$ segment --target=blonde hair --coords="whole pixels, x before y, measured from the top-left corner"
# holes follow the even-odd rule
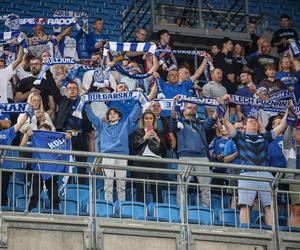
[[[287,59],[286,58],[290,61],[290,67],[289,69],[291,73],[295,73],[296,71],[296,70],[293,60],[290,60],[292,59],[288,56],[284,56],[280,59],[279,64],[279,71],[283,71],[283,67],[282,66],[283,59]]]
[[[40,105],[39,109],[40,111],[44,111],[42,100],[42,98],[40,94],[36,92],[33,92],[29,94],[27,101],[28,104],[32,105],[32,98],[34,97],[38,97],[40,100]]]

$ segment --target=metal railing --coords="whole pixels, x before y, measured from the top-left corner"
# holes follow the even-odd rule
[[[146,221],[155,221],[171,223],[179,223],[186,227],[196,225],[205,225],[210,226],[255,228],[261,230],[272,230],[274,245],[280,248],[279,235],[280,225],[287,225],[289,231],[293,230],[288,223],[290,217],[290,210],[289,197],[293,194],[300,195],[300,193],[278,189],[279,184],[300,184],[300,181],[283,178],[285,174],[300,174],[300,170],[218,163],[212,162],[200,162],[192,159],[188,160],[161,159],[146,157],[108,154],[74,151],[55,150],[6,146],[0,146],[1,161],[21,162],[23,164],[41,164],[70,165],[87,169],[85,174],[63,173],[34,171],[23,169],[0,169],[1,184],[5,173],[10,173],[12,178],[9,187],[9,201],[8,206],[3,206],[1,198],[0,207],[0,212],[20,213],[27,216],[33,213],[44,213],[57,216],[88,216],[91,226],[98,218],[121,218]],[[124,167],[100,163],[102,158],[119,159],[137,162],[145,162],[154,164],[184,164],[192,168],[196,166],[208,166],[215,169],[233,169],[243,171],[272,172],[274,177],[270,178],[221,173],[195,171],[191,173],[187,171],[181,171],[174,169],[135,166],[129,165]],[[221,178],[225,180],[244,180],[262,182],[270,183],[270,188],[257,189],[250,187],[239,188],[234,185],[220,185],[186,182],[190,175],[195,176],[204,176],[217,179]],[[257,208],[250,212],[248,222],[242,225],[239,220],[239,210],[236,205],[237,193],[242,190],[251,190],[258,191]],[[77,162],[53,161],[24,157],[7,156],[8,151],[35,153],[45,153],[80,156],[94,157],[93,162]],[[125,178],[109,177],[99,174],[99,169],[106,169],[125,170],[129,172],[152,173],[163,174],[164,176],[177,175],[177,181],[166,179]],[[103,184],[108,178],[117,181],[125,181],[127,186],[127,193],[126,200],[113,202],[104,199],[105,190]],[[32,198],[32,182],[34,174],[40,179],[41,175],[50,175],[51,197],[46,198],[46,192],[38,192],[36,208],[29,210],[29,205]],[[260,196],[261,192],[269,193],[271,197],[272,225],[265,225]],[[201,190],[204,186],[209,188],[209,206],[203,206]],[[54,198],[58,195],[52,191],[57,189],[55,175],[61,183],[59,194],[59,208]],[[61,179],[66,176],[70,177],[64,185]],[[42,190],[43,183],[39,181],[37,190]],[[91,228],[92,236],[96,237],[95,227]],[[78,183],[78,179],[83,180],[84,185]],[[0,192],[2,195],[2,186],[0,186]],[[139,184],[139,191],[135,190]],[[136,195],[140,197],[137,202]],[[229,204],[233,198],[232,205]]]
[[[248,34],[248,23],[249,19],[248,8],[248,1],[246,0],[241,1],[233,0],[224,3],[221,8],[210,1],[187,1],[183,6],[182,1],[155,1],[133,0],[130,6],[126,9],[123,12],[121,31],[123,41],[128,41],[129,39],[133,39],[133,34],[137,27],[143,27],[152,32],[156,32],[163,26],[173,32],[172,28],[176,29],[175,33],[181,29],[183,33],[185,27],[196,36],[206,36],[215,37],[213,36],[225,37],[224,32],[230,32],[234,34]],[[239,40],[248,40],[247,36],[243,37]],[[220,35],[216,35],[219,31]]]

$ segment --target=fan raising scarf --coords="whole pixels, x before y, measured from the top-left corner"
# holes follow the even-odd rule
[[[16,39],[16,40],[25,50],[25,54],[27,51],[28,45],[26,35],[23,33],[19,31],[11,31],[7,32],[0,32],[0,45],[4,44],[8,44],[12,43],[12,41]]]
[[[77,65],[77,70],[80,66],[81,67],[84,69],[89,70],[94,69],[94,67],[84,64],[80,64],[84,61],[90,61],[94,62],[94,60],[77,60],[70,58],[47,58],[45,61],[45,62],[42,67],[41,71],[38,76],[36,80],[34,81],[34,85],[39,85],[46,72],[52,65],[61,64],[68,64]]]
[[[164,53],[174,55],[183,55],[196,56],[203,57],[207,58],[207,65],[206,65],[204,70],[205,76],[207,81],[210,81],[210,74],[209,72],[214,69],[214,67],[212,62],[209,58],[208,60],[208,54],[206,51],[188,50],[171,50],[161,49],[157,49],[156,52],[158,54]],[[160,65],[164,62],[161,62],[162,59],[160,59],[159,63]]]
[[[157,48],[155,44],[153,43],[148,42],[144,43],[128,42],[123,43],[119,42],[107,42],[103,49],[103,62],[106,63],[108,55],[108,52],[115,52],[119,51],[126,52],[132,51],[130,52],[141,52],[155,54]],[[125,71],[122,71],[122,67],[114,66],[116,70],[123,74],[127,75],[129,77],[134,78],[136,76],[134,75],[132,75]],[[135,79],[141,79],[149,77],[151,75],[146,73],[147,74],[136,75],[137,78]]]
[[[138,91],[129,91],[127,92],[122,92],[106,93],[102,93],[94,92],[88,93],[79,97],[77,102],[75,106],[75,109],[72,115],[78,118],[82,119],[82,112],[83,108],[86,103],[95,102],[119,101],[130,100],[135,99],[139,101],[142,105],[148,102],[148,100],[146,96],[142,92]]]
[[[20,17],[14,14],[9,14],[9,15],[1,17],[1,20],[5,20],[5,26],[12,30],[19,30],[20,26],[34,26],[38,25],[49,26],[67,26],[72,25],[76,23],[76,18],[68,16],[62,17],[61,16],[57,17],[53,16],[54,17],[49,17],[29,18],[18,18]]]
[[[294,58],[299,57],[300,55],[300,42],[296,40],[292,39],[290,39],[288,40],[289,48],[289,49]]]
[[[82,27],[82,29],[85,34],[88,35],[88,16],[86,12],[82,11],[77,11],[61,10],[57,10],[54,12],[54,16],[57,17],[73,17],[77,19],[76,26],[79,31]],[[60,26],[54,26],[53,29],[54,33],[60,33],[62,30]]]

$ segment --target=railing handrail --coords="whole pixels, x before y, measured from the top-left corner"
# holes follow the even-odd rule
[[[283,168],[279,168],[267,166],[255,166],[236,164],[229,163],[207,162],[201,162],[194,160],[192,156],[190,160],[171,159],[163,158],[147,157],[132,155],[126,155],[106,153],[90,152],[84,151],[62,150],[55,149],[35,148],[15,146],[0,145],[0,150],[9,151],[15,151],[37,153],[45,153],[58,154],[69,155],[90,157],[105,158],[109,158],[129,160],[136,161],[150,162],[157,163],[173,163],[182,164],[206,166],[218,168],[230,168],[239,170],[260,171],[274,172],[283,173],[289,173],[300,174],[300,170],[296,169]]]

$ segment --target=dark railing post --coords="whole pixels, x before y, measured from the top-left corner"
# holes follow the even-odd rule
[[[280,244],[279,227],[278,208],[277,200],[278,186],[281,179],[283,175],[283,173],[278,173],[278,171],[275,175],[274,180],[271,184],[271,188],[272,204],[273,209],[272,210],[272,218],[273,224],[272,222],[273,239],[273,243],[274,249],[280,250]]]

